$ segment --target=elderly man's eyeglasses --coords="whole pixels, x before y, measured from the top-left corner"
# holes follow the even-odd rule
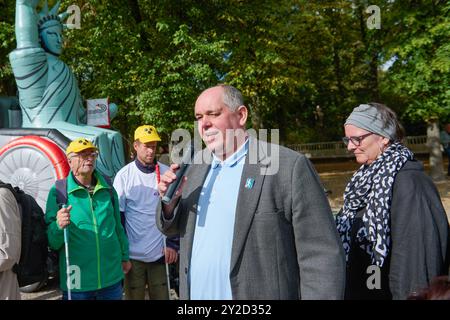
[[[350,141],[356,146],[360,146],[362,140],[369,136],[373,134],[372,132],[359,136],[357,136],[343,137],[342,140],[347,147]]]
[[[94,159],[98,157],[98,152],[96,151],[92,151],[94,152],[88,152],[75,154],[71,157],[79,157],[83,159],[93,158]]]

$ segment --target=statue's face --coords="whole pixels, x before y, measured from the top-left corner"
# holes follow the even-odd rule
[[[62,52],[63,40],[62,31],[62,27],[60,23],[56,23],[43,29],[40,34],[42,44],[44,49],[50,53],[56,55],[60,55]]]

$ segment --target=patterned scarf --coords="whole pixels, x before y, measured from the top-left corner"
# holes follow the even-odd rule
[[[401,143],[396,142],[390,145],[374,162],[369,165],[363,165],[356,171],[346,187],[344,194],[344,204],[340,214],[336,218],[337,228],[344,246],[347,262],[350,249],[351,241],[350,232],[355,215],[360,208],[366,208],[362,217],[363,227],[358,230],[357,235],[357,239],[361,248],[367,252],[371,257],[372,264],[381,267],[388,255],[391,242],[390,229],[390,213],[392,193],[392,189],[396,175],[408,160],[412,160],[414,156],[412,152]]]

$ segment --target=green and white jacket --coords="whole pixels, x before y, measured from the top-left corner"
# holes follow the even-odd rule
[[[113,285],[123,279],[122,261],[129,261],[128,241],[121,223],[117,193],[113,189],[114,206],[111,201],[110,186],[99,172],[93,171],[97,182],[92,196],[87,189],[79,185],[75,180],[71,172],[67,178],[67,204],[72,206],[70,213],[70,224],[68,228],[68,243],[71,272],[70,278],[71,282],[71,288],[73,292],[81,292],[101,289]],[[56,221],[56,214],[59,209],[56,198],[55,184],[50,190],[47,201],[46,220],[48,227],[47,231],[50,248],[59,251],[60,286],[63,291],[67,291],[66,264],[63,229],[60,229]]]

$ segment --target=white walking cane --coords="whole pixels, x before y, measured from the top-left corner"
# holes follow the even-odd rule
[[[171,300],[170,282],[169,267],[167,262],[166,261],[166,248],[167,250],[166,243],[166,238],[165,236],[163,240],[164,252],[164,257],[166,272],[167,288],[168,290],[169,300]]]
[[[66,277],[67,277],[66,281],[68,293],[68,300],[71,300],[71,288],[70,277],[70,273],[69,250],[68,245],[69,239],[67,227],[67,226],[63,229],[64,235],[65,250],[66,262]],[[67,208],[67,206],[66,204],[61,207],[66,208]]]
[[[165,265],[166,271],[166,277],[169,300],[171,300],[170,283],[169,267],[167,262],[166,261],[166,248],[167,250],[166,243],[166,238],[164,235],[163,240],[164,258]],[[157,184],[161,183],[160,182],[160,170],[159,165],[160,164],[156,163],[155,168]]]

